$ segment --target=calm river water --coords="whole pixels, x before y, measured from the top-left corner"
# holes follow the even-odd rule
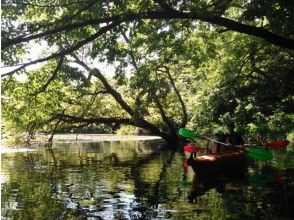
[[[286,150],[274,151],[274,159],[269,162],[251,161],[247,172],[243,178],[230,178],[221,175],[206,181],[199,181],[191,168],[183,169],[183,161],[189,156],[183,153],[158,150],[160,144],[153,141],[127,141],[123,142],[73,143],[54,144],[51,151],[44,146],[33,146],[30,151],[10,152],[2,153],[1,186],[1,219],[46,219],[50,220],[65,219],[198,219],[294,219],[294,172],[293,147]]]

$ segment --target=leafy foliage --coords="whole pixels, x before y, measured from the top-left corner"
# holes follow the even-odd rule
[[[2,94],[12,99],[3,100],[2,116],[6,129],[18,132],[26,131],[33,133],[38,130],[47,131],[53,130],[66,131],[95,125],[98,131],[98,124],[105,123],[105,130],[117,130],[122,123],[150,130],[150,134],[159,135],[172,142],[178,139],[176,132],[179,127],[187,125],[204,133],[212,133],[216,129],[222,129],[222,123],[228,118],[236,119],[237,127],[250,137],[277,138],[293,132],[293,49],[293,10],[292,3],[260,0],[248,1],[139,1],[135,0],[115,1],[68,1],[62,0],[51,2],[40,0],[29,0],[25,1],[3,1],[2,6],[3,11],[2,32],[3,40],[2,61],[5,66],[20,65],[18,71],[28,78],[23,82],[11,71],[2,81]],[[30,61],[33,45],[45,43],[47,47],[41,58]],[[44,63],[44,65],[29,71],[24,68],[37,63]]]

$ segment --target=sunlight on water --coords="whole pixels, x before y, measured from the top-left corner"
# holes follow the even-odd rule
[[[9,154],[16,153],[25,152],[34,151],[34,149],[24,148],[16,148],[1,146],[0,151],[1,154]]]
[[[1,184],[6,183],[4,182],[9,182],[9,174],[7,173],[3,173],[1,168],[0,180]]]

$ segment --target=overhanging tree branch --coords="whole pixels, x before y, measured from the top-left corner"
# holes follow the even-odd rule
[[[156,95],[155,92],[156,90],[152,88],[151,87],[150,91],[157,107],[163,120],[168,126],[171,130],[173,129],[173,125],[172,123],[165,113],[165,112],[162,105],[161,105],[160,101]],[[129,53],[130,57],[131,57],[131,61],[135,69],[138,70],[139,68],[136,62],[135,56],[134,55],[132,49],[131,49]],[[127,43],[129,43],[130,42],[128,38],[123,30],[120,30],[122,35]]]
[[[176,86],[175,85],[174,81],[171,76],[169,70],[169,68],[168,67],[163,65],[164,66],[160,66],[156,68],[156,71],[161,71],[160,68],[164,68],[165,70],[165,72],[168,76],[170,82],[178,98],[181,105],[183,116],[182,120],[181,127],[185,127],[187,123],[188,118],[187,114],[186,107],[182,98]]]
[[[167,116],[165,113],[164,109],[155,93],[154,93],[151,88],[151,93],[155,102],[156,105],[158,109],[163,120],[168,126],[171,130],[173,129],[173,125],[171,121]]]
[[[61,57],[69,54],[77,50],[83,46],[84,45],[94,40],[100,36],[113,28],[118,25],[119,25],[120,22],[114,22],[106,26],[102,27],[99,31],[85,39],[76,43],[76,44],[69,48],[61,51],[62,52],[55,53],[47,57],[35,60],[36,61],[29,62],[24,64],[18,68],[7,73],[1,75],[1,77],[3,77],[11,75],[23,69],[28,66],[39,63],[47,61],[52,59]]]
[[[102,74],[97,68],[92,69],[82,61],[77,58],[79,57],[75,56],[76,62],[86,69],[89,73],[99,79],[102,83],[107,93],[111,94],[113,97],[128,114],[132,116],[134,112],[133,111],[129,105],[124,101],[120,93],[119,93],[110,85],[106,79]]]
[[[55,69],[50,77],[47,82],[36,91],[31,95],[36,95],[45,91],[49,85],[56,77],[63,63],[64,58],[62,57],[59,61]]]
[[[168,10],[165,6],[165,9],[160,11],[150,11],[138,13],[125,13],[108,17],[96,19],[90,19],[82,22],[70,24],[53,28],[53,29],[45,31],[44,32],[26,37],[21,36],[16,38],[4,40],[1,44],[3,48],[23,42],[27,42],[31,40],[47,36],[64,31],[69,31],[78,28],[84,27],[90,25],[95,25],[103,23],[112,22],[113,26],[112,28],[119,25],[122,22],[128,22],[137,20],[148,19],[159,19],[163,20],[180,19],[198,20],[207,22],[224,27],[228,28],[230,30],[258,37],[263,39],[271,43],[271,44],[290,49],[294,49],[294,40],[280,36],[269,31],[261,27],[257,27],[245,24],[220,16],[218,16],[212,13],[207,11],[187,12],[183,12],[177,11],[173,9]]]
[[[91,73],[88,73],[99,79],[103,85],[105,89],[128,114],[132,117],[133,125],[139,127],[144,128],[150,131],[152,134],[160,136],[164,138],[167,138],[167,134],[163,132],[157,127],[143,118],[137,116],[133,110],[128,104],[122,97],[120,93],[115,90],[108,82],[107,80],[97,68],[92,69],[82,61],[81,62],[78,58],[79,62],[78,63]]]
[[[134,115],[133,109],[124,101],[120,93],[119,93],[108,83],[106,79],[99,70],[95,68],[90,71],[91,72],[93,76],[97,77],[102,83],[105,88],[113,97],[127,113],[132,116]]]
[[[7,47],[18,44],[24,42],[28,42],[34,39],[39,39],[46,36],[50,36],[64,31],[70,31],[77,28],[85,27],[89,25],[96,25],[113,22],[117,21],[119,17],[117,16],[115,17],[108,18],[102,19],[89,19],[82,22],[76,23],[68,24],[61,26],[59,26],[43,32],[29,36],[25,35],[26,36],[21,36],[11,39],[5,39],[1,42],[1,46],[3,50]]]
[[[174,126],[170,119],[167,116],[162,105],[161,104],[159,98],[157,97],[155,92],[156,90],[155,88],[151,88],[150,90],[150,94],[151,93],[156,106],[157,106],[158,109],[163,120],[163,122],[167,124],[168,128],[170,128],[170,130],[173,130],[174,128]],[[131,61],[135,69],[138,70],[139,68],[136,62],[136,60],[132,50],[132,48],[129,52],[130,58],[131,56]],[[120,30],[121,33],[127,43],[131,42],[130,41],[126,34],[123,30]],[[171,78],[170,76],[170,80],[172,80]]]

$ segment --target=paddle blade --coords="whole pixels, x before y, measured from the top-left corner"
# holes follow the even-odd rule
[[[286,148],[290,142],[291,141],[285,140],[276,140],[278,141],[269,142],[271,143],[266,143],[266,146],[270,148],[277,149]]]
[[[184,151],[190,153],[197,152],[201,150],[202,150],[202,148],[189,145],[187,145],[183,147]]]
[[[246,152],[247,155],[252,158],[258,160],[264,161],[268,161],[273,159],[273,154],[269,150],[258,148],[245,148]]]
[[[179,136],[184,137],[182,138],[186,138],[193,139],[197,137],[197,136],[194,132],[185,128],[180,128],[178,132]]]

